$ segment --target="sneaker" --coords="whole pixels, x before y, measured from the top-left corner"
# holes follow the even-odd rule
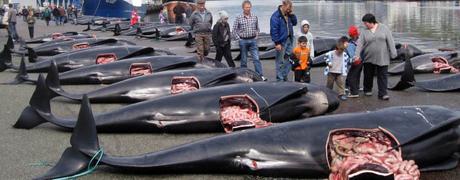
[[[340,95],[339,98],[340,100],[345,101],[347,100],[347,96],[343,95]]]
[[[387,95],[383,95],[385,96],[379,97],[379,99],[384,100],[388,100],[391,98]]]
[[[347,88],[344,90],[345,94],[345,95],[349,95],[350,94],[350,90]]]
[[[350,94],[346,97],[351,98],[357,98],[360,96],[357,94],[353,95],[355,94]]]
[[[268,81],[268,79],[266,77],[262,76],[261,75],[262,81]]]
[[[364,92],[365,96],[372,96],[372,92],[365,92],[365,94]]]

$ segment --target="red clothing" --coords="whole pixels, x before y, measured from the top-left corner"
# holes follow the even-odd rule
[[[139,17],[137,13],[137,11],[133,10],[131,14],[131,18],[130,25],[132,26],[138,23],[139,19]]]
[[[299,61],[299,65],[300,64],[295,70],[307,70],[309,66],[310,50],[308,47],[303,48],[299,46],[297,46],[297,47],[293,49],[293,53]]]

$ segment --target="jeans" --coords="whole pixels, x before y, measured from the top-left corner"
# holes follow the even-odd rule
[[[387,95],[387,87],[388,81],[387,76],[388,66],[380,66],[369,63],[364,63],[364,92],[372,92],[373,84],[374,74],[377,74],[378,93],[378,97],[382,97],[386,95]]]
[[[248,50],[250,51],[252,58],[255,70],[260,76],[263,76],[263,72],[261,63],[259,57],[258,47],[257,44],[256,39],[240,39],[239,42],[241,58],[240,63],[240,67],[243,68],[247,68],[247,56]]]
[[[8,28],[10,35],[12,38],[12,39],[16,40],[18,39],[18,35],[16,29],[16,22],[9,22],[8,24]]]
[[[59,25],[60,19],[60,17],[58,16],[54,16],[54,18],[56,26]]]
[[[293,37],[289,37],[282,45],[281,43],[282,47],[281,51],[276,51],[276,58],[275,63],[276,77],[277,81],[287,81],[288,79],[288,75],[290,71],[291,67],[289,60],[293,47],[293,43],[294,39]]]
[[[66,17],[67,16],[60,16],[60,25],[63,25],[65,21]]]

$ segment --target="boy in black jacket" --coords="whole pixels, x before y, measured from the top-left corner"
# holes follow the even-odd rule
[[[228,22],[228,13],[225,11],[220,11],[219,14],[220,18],[216,23],[213,28],[212,37],[212,39],[216,49],[216,56],[215,60],[219,61],[220,62],[221,61],[223,56],[224,56],[226,60],[228,65],[231,67],[235,67],[235,63],[233,61],[231,53],[231,37],[230,28]]]

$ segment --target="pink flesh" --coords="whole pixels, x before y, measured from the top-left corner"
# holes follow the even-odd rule
[[[103,56],[98,56],[96,60],[96,64],[104,64],[116,61],[116,57],[112,55],[101,55]]]
[[[133,76],[138,76],[152,74],[152,71],[150,66],[140,65],[132,65],[130,69],[130,75]]]
[[[73,45],[73,47],[74,50],[80,49],[84,49],[89,48],[89,44],[77,44]]]
[[[252,107],[248,107],[244,105],[232,104],[226,104],[224,99],[224,103],[221,102],[221,108],[220,115],[223,126],[226,133],[230,133],[234,131],[239,129],[256,128],[260,128],[269,126],[273,123],[267,122],[260,118],[258,112],[254,111]]]
[[[388,171],[389,173],[394,175],[396,180],[410,179],[415,180],[420,178],[420,172],[414,161],[403,160],[400,153],[396,149],[392,149],[392,144],[390,138],[381,131],[360,131],[360,133],[347,133],[347,131],[341,131],[332,134],[331,140],[328,145],[328,152],[331,172],[329,178],[331,180],[346,180],[350,174],[367,169],[355,169],[360,166],[365,167],[370,164],[382,167]]]
[[[171,87],[171,94],[178,94],[180,93],[194,91],[199,89],[199,85],[197,81],[196,83],[196,80],[192,78],[173,78],[172,84]]]
[[[60,33],[54,33],[51,35],[52,39],[55,39],[62,38],[64,35]]]
[[[434,57],[436,58],[432,58],[432,60],[434,67],[433,73],[439,74],[440,73],[458,73],[459,71],[459,69],[457,69],[449,64],[447,60],[445,58],[441,57]]]

